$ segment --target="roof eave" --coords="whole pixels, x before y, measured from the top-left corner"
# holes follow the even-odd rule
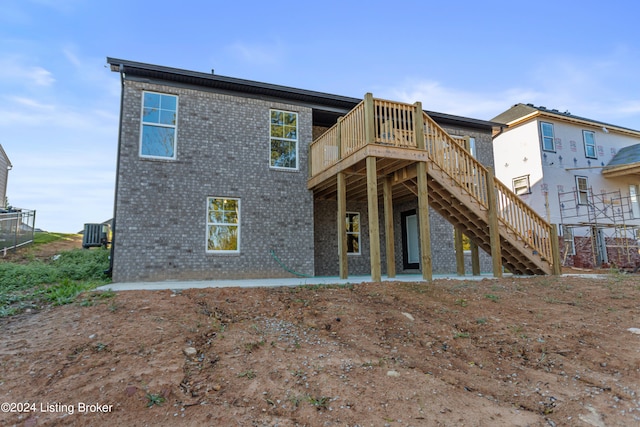
[[[632,163],[613,166],[608,166],[602,170],[602,175],[608,178],[623,176],[640,174],[640,162],[636,162]]]
[[[541,119],[555,120],[584,126],[595,127],[603,127],[609,132],[613,131],[617,133],[623,134],[635,137],[640,137],[640,131],[635,130],[622,127],[606,123],[581,118],[560,113],[556,113],[548,111],[537,110],[518,118],[510,122],[506,123],[507,127],[514,127],[538,118]]]

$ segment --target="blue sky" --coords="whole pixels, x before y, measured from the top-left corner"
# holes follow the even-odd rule
[[[531,103],[630,128],[640,129],[640,33],[637,18],[640,7],[635,0],[514,2],[510,1],[359,1],[289,2],[241,1],[231,2],[183,0],[179,2],[122,0],[0,0],[0,141],[14,166],[9,174],[8,199],[13,206],[37,210],[37,226],[48,231],[77,232],[85,222],[100,222],[112,217],[113,208],[120,88],[119,75],[106,68],[106,56],[148,63],[229,76],[355,97],[371,92],[377,97],[409,102],[422,101],[424,109],[488,120],[518,102]]]

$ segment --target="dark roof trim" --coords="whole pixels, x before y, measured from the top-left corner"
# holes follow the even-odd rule
[[[349,110],[359,103],[361,99],[347,97],[271,84],[236,78],[155,65],[112,58],[107,57],[107,61],[111,66],[113,71],[123,72],[126,74],[191,84],[257,95],[262,95],[342,108]]]
[[[478,129],[489,130],[502,126],[504,126],[500,123],[465,117],[430,111],[424,110],[427,114],[440,124],[443,123],[448,123],[454,125]]]
[[[310,105],[314,108],[337,113],[342,110],[345,114],[356,106],[362,99],[343,96],[308,90],[242,79],[169,67],[143,63],[107,57],[107,62],[111,67],[112,71],[140,77],[213,88],[221,90],[258,96],[264,96],[305,103]],[[439,123],[446,123],[480,129],[490,130],[494,127],[499,127],[498,123],[430,111],[424,111]]]

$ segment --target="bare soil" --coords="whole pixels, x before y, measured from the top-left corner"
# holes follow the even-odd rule
[[[0,319],[0,403],[15,403],[0,412],[0,425],[37,426],[91,426],[108,425],[151,426],[640,426],[640,337],[628,328],[640,328],[640,276],[627,274],[607,274],[598,279],[564,277],[505,278],[498,280],[438,280],[431,283],[364,283],[351,286],[197,289],[178,291],[131,291],[86,294],[73,304]]]

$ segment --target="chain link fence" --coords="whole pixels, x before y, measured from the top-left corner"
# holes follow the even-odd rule
[[[0,210],[0,250],[5,256],[7,251],[33,242],[35,229],[35,222],[36,210],[17,209],[13,208],[6,210]]]

